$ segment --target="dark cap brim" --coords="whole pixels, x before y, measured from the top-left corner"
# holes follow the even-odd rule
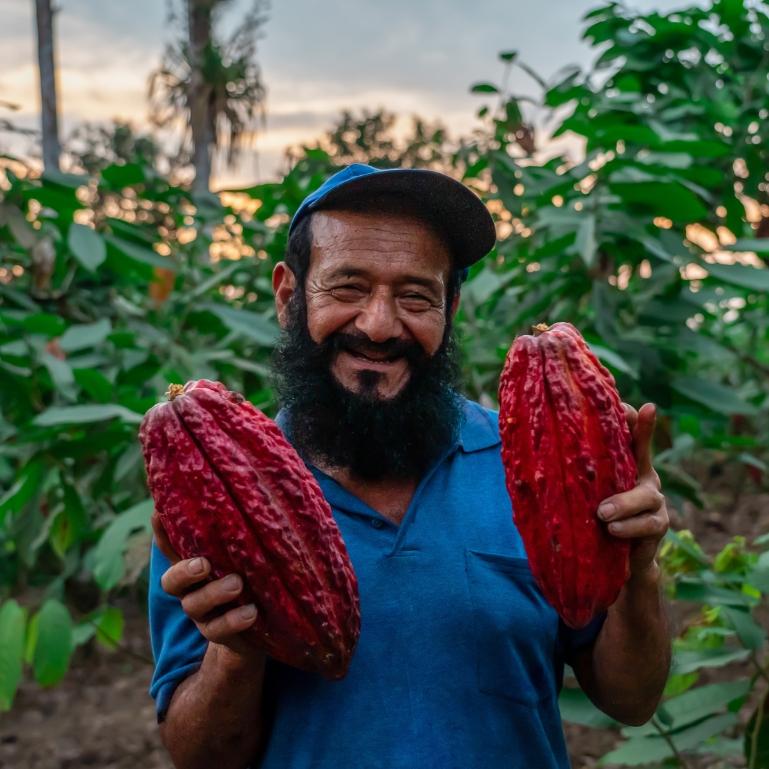
[[[468,188],[448,175],[425,169],[384,169],[377,172],[355,177],[332,189],[307,207],[306,212],[332,208],[335,204],[364,202],[365,197],[380,194],[391,194],[413,200],[427,217],[437,222],[450,241],[457,268],[468,267],[482,258],[493,248],[496,240],[496,232],[493,220],[486,207],[478,196]]]

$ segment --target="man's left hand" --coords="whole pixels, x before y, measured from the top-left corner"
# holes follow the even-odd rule
[[[651,442],[656,420],[656,406],[647,402],[637,411],[628,404],[624,404],[627,422],[631,432],[638,473],[636,486],[629,490],[612,496],[603,501],[598,508],[598,516],[608,524],[608,530],[613,536],[631,540],[630,559],[630,577],[638,577],[648,572],[656,573],[658,567],[655,559],[659,543],[669,528],[669,518],[658,475],[651,464]]]

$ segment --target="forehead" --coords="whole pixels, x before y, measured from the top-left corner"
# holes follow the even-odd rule
[[[375,273],[411,273],[444,278],[451,268],[451,257],[448,245],[436,229],[426,220],[409,214],[401,213],[361,211],[318,211],[312,215],[311,269],[326,272],[347,265]]]

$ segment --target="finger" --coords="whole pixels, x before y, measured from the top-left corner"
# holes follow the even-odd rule
[[[195,621],[202,622],[206,620],[207,616],[225,604],[234,600],[241,591],[243,586],[242,580],[238,575],[232,574],[223,578],[211,581],[199,588],[186,593],[181,599],[182,607],[187,615]]]
[[[157,512],[153,512],[151,519],[151,523],[157,546],[170,562],[174,564],[181,560],[179,556],[174,550],[172,546]]]
[[[605,521],[620,520],[636,516],[645,512],[653,512],[659,509],[664,501],[664,495],[650,483],[640,483],[632,489],[612,496],[601,502],[597,512],[598,517]]]
[[[629,404],[623,402],[622,405],[624,409],[625,413],[626,420],[629,428],[632,433],[635,428],[637,421],[638,415],[638,411],[633,407]]]
[[[161,587],[169,594],[180,598],[184,595],[195,585],[206,579],[210,571],[210,563],[204,558],[193,558],[178,562],[169,568],[161,577]]]
[[[216,643],[226,643],[231,640],[233,636],[249,628],[256,621],[257,611],[252,603],[229,611],[206,622],[199,623],[199,627],[204,636],[210,641]]]
[[[669,523],[666,516],[654,513],[645,513],[631,518],[609,523],[608,530],[611,535],[620,538],[646,538],[661,539],[668,530]]]
[[[644,403],[638,413],[638,418],[633,435],[634,450],[637,466],[639,480],[652,473],[651,443],[656,421],[656,406],[652,403]]]

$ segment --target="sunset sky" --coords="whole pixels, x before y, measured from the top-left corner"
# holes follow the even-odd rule
[[[256,152],[244,157],[238,167],[220,175],[218,182],[248,184],[271,178],[279,170],[285,146],[313,139],[330,126],[342,108],[383,107],[407,117],[415,112],[428,119],[441,119],[454,135],[471,129],[481,99],[468,93],[472,82],[498,79],[503,71],[496,54],[501,50],[518,49],[522,58],[547,78],[568,64],[589,64],[590,50],[579,40],[581,15],[598,4],[593,0],[550,0],[537,4],[524,0],[376,0],[273,0],[257,55],[268,91],[266,128],[257,136]],[[100,0],[55,0],[60,11],[56,20],[59,105],[64,137],[80,122],[128,119],[137,127],[147,128],[146,90],[148,74],[159,62],[164,44],[179,33],[168,24],[168,4],[162,0],[119,2]],[[0,107],[0,115],[28,128],[38,126],[38,89],[32,0],[0,0],[0,101],[20,105],[16,114]],[[234,0],[221,19],[226,32],[251,6],[251,0]],[[668,11],[683,4],[669,0],[636,0],[633,7]],[[0,150],[24,152],[30,142],[0,133]],[[521,72],[511,80],[514,88],[535,93]]]

